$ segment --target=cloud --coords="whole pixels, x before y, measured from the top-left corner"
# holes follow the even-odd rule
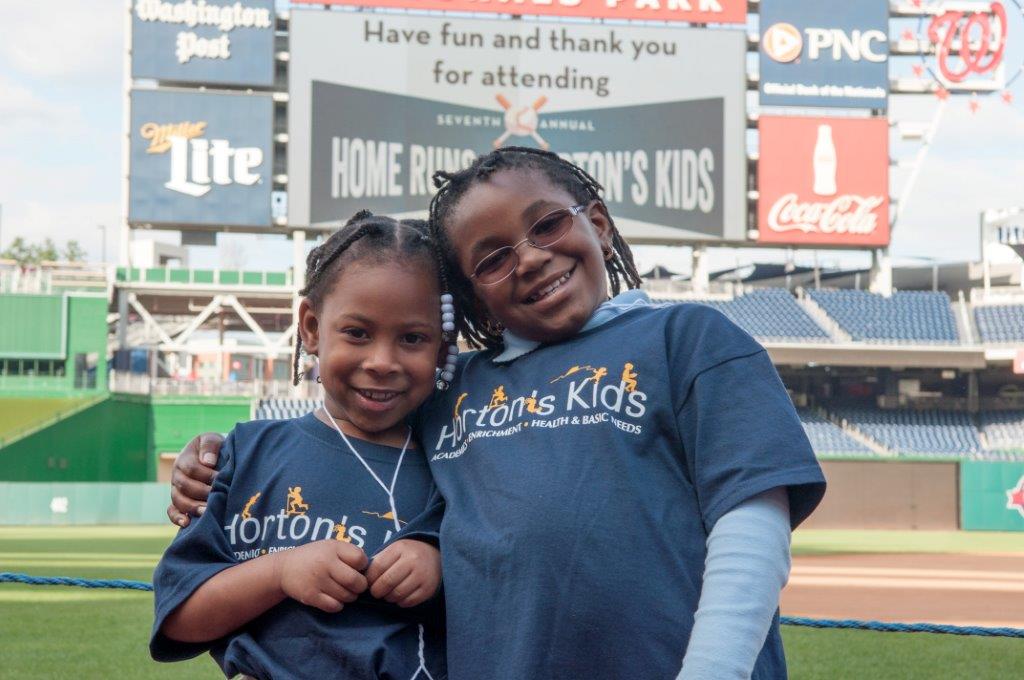
[[[111,72],[117,77],[123,52],[123,30],[126,7],[120,0],[48,0],[44,2],[28,2],[8,3],[4,11],[4,38],[0,43],[0,67],[6,72],[15,73],[37,82],[41,79],[56,82],[83,84],[83,80],[106,80]]]
[[[0,91],[3,95],[0,99],[0,118],[3,122],[4,133],[0,138],[0,147],[9,146],[40,131],[74,127],[80,120],[80,110],[78,106],[59,103],[42,98],[29,89],[0,74]]]

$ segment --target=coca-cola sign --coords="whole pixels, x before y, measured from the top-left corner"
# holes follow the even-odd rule
[[[759,123],[760,145],[759,176],[758,241],[768,243],[858,246],[881,246],[889,243],[888,186],[888,126],[885,119],[814,118],[762,116]]]

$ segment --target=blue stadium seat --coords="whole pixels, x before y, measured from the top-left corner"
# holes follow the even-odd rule
[[[975,321],[982,341],[988,343],[999,343],[1020,342],[1024,341],[1024,305],[987,305],[975,307],[974,312]]]
[[[765,288],[752,291],[728,301],[718,300],[696,300],[696,302],[716,309],[757,339],[764,341],[807,342],[832,342],[828,333],[816,324],[787,290],[780,288]],[[665,299],[658,302],[670,302]]]
[[[300,417],[316,409],[320,404],[319,400],[306,399],[268,398],[259,402],[254,419],[259,420],[269,419],[274,420],[295,418]]]
[[[977,458],[982,457],[982,448],[978,433],[967,412],[936,410],[911,410],[907,409],[891,410],[860,408],[838,408],[833,412],[854,427],[898,454],[919,457],[962,457]]]
[[[802,424],[815,452],[818,457],[843,456],[853,455],[860,456],[873,456],[877,454],[859,441],[852,437],[840,427],[822,416],[816,412],[809,409],[799,408],[797,410]]]
[[[1008,410],[1006,411],[989,411],[980,413],[981,430],[985,437],[987,449],[982,453],[984,458],[996,460],[1024,460],[1024,410]]]
[[[808,295],[855,340],[868,342],[948,344],[959,342],[956,322],[946,293],[936,292],[908,291],[897,292],[890,298],[859,290],[809,290]]]

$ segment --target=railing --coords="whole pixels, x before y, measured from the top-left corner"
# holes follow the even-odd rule
[[[67,291],[77,291],[106,293],[108,288],[108,279],[105,267],[100,265],[63,266],[47,263],[41,265],[22,268],[16,265],[6,266],[0,270],[0,293],[41,294],[57,294]],[[8,260],[1,264],[9,264]]]
[[[261,399],[277,397],[282,398],[321,398],[321,386],[306,380],[294,387],[289,380],[240,380],[236,381],[203,379],[194,380],[158,377],[154,378],[146,374],[111,371],[109,380],[110,390],[114,392],[167,396],[242,396]]]
[[[116,271],[116,280],[121,283],[159,284],[168,285],[191,285],[289,287],[293,284],[291,272],[285,271],[204,270],[200,269],[165,268],[132,268],[118,267]]]

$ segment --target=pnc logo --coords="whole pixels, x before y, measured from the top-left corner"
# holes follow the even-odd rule
[[[879,63],[886,61],[887,51],[875,49],[879,44],[884,48],[888,40],[885,31],[874,29],[863,31],[856,29],[847,32],[838,28],[805,28],[806,41],[798,28],[790,24],[781,22],[772,25],[764,33],[762,40],[763,49],[768,56],[777,62],[786,63],[792,62],[802,55],[805,42],[807,59],[813,61],[830,56],[832,61],[840,61],[845,58],[855,62],[864,61]]]
[[[769,27],[763,34],[762,43],[765,53],[776,62],[787,63],[792,62],[800,56],[803,48],[803,39],[799,30],[791,24],[780,22]]]
[[[205,139],[207,122],[186,122],[172,124],[145,123],[140,129],[140,135],[151,143],[146,153],[155,154],[170,152],[169,180],[163,184],[167,189],[193,197],[200,197],[210,192],[213,185],[226,186],[233,184],[251,186],[261,182],[261,175],[254,171],[263,163],[263,150],[258,147],[245,147],[233,148],[226,139]]]

